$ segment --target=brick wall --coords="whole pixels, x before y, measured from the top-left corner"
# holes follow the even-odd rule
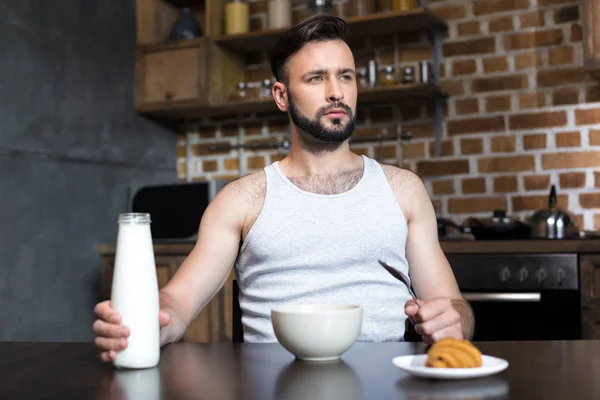
[[[600,229],[600,86],[583,71],[581,1],[565,0],[489,0],[473,1],[443,0],[429,3],[430,8],[447,20],[449,28],[443,44],[442,83],[450,95],[445,112],[446,117],[441,157],[434,157],[432,115],[430,106],[417,104],[404,106],[389,105],[358,109],[358,128],[353,137],[409,130],[413,135],[412,140],[352,144],[356,152],[415,171],[423,178],[440,214],[460,222],[470,216],[488,216],[493,209],[504,208],[512,215],[525,219],[537,209],[546,207],[550,184],[557,184],[559,205],[572,211],[585,229]],[[179,178],[183,180],[232,178],[259,170],[267,164],[284,157],[286,150],[210,152],[210,145],[268,141],[279,142],[287,137],[287,120],[278,115],[267,118],[259,117],[238,121],[215,121],[194,128],[179,138],[178,153]],[[355,41],[357,66],[364,65],[369,58],[376,57],[381,64],[412,65],[423,58],[431,58],[430,47],[422,36],[403,35],[372,37]],[[256,83],[270,74],[264,53],[248,56],[249,65],[246,80]],[[266,2],[253,2],[253,29],[266,26]],[[301,18],[302,0],[295,7],[296,19]],[[340,0],[336,11],[342,16],[347,9]]]

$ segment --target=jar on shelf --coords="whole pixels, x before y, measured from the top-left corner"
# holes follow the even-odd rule
[[[265,98],[272,97],[272,87],[273,83],[272,80],[267,78],[262,81],[259,89],[259,93],[258,97],[261,98]]]
[[[246,0],[231,0],[226,4],[225,13],[225,34],[230,35],[241,34],[249,32],[249,5]]]
[[[383,74],[381,78],[380,79],[380,84],[386,86],[395,85],[397,84],[397,80],[394,66],[390,65],[386,65],[383,70]]]
[[[391,12],[393,7],[393,0],[377,0],[377,4],[376,11],[379,12]]]
[[[229,97],[230,100],[238,101],[242,100],[246,100],[249,97],[248,92],[248,88],[246,82],[239,82],[236,86],[236,88],[231,94]]]
[[[367,15],[371,14],[375,12],[375,5],[373,0],[356,0],[350,3],[350,14],[353,16],[358,16],[358,17]]]
[[[359,89],[360,88],[368,88],[369,86],[368,76],[367,69],[364,67],[360,67],[356,69],[357,81]]]
[[[332,0],[308,0],[307,4],[307,8],[314,14],[331,14],[333,10]]]
[[[414,67],[410,66],[407,66],[403,68],[403,73],[402,77],[401,82],[406,84],[415,82],[415,71]]]
[[[274,29],[285,28],[291,26],[292,22],[292,7],[291,0],[269,0],[268,7],[268,23],[269,29]]]
[[[416,8],[416,0],[393,0],[393,11],[407,11]]]

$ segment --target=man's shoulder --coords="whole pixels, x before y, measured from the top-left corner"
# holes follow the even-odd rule
[[[411,186],[417,185],[419,186],[423,184],[421,178],[415,173],[407,169],[397,167],[397,166],[386,164],[380,164],[390,184],[394,190],[401,189],[405,189]]]
[[[239,201],[252,202],[263,199],[266,192],[266,179],[264,171],[259,171],[245,175],[229,183],[221,190],[224,194],[233,199],[234,198]]]

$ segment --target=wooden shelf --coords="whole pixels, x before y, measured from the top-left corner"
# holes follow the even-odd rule
[[[201,7],[205,6],[205,0],[163,0],[168,3],[169,3],[178,8],[193,7]]]
[[[232,101],[211,105],[200,104],[192,101],[185,101],[166,103],[162,102],[157,104],[149,103],[145,104],[138,109],[140,113],[173,120],[192,119],[197,119],[205,117],[232,117],[256,113],[266,114],[279,112],[274,102],[270,97],[266,99],[254,99],[246,101]],[[436,84],[399,84],[401,85],[385,86],[359,90],[358,105],[411,101],[417,101],[447,97],[446,93]]]
[[[431,29],[446,29],[447,25],[440,17],[428,10],[423,8],[418,8],[408,11],[388,12],[371,14],[366,16],[346,18],[349,25],[349,38],[384,34]],[[269,49],[274,46],[280,33],[286,29],[277,29],[275,30],[269,30],[252,32],[244,34],[225,36],[215,39],[218,44],[233,51],[246,53]]]

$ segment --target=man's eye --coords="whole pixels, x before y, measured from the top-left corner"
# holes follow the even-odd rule
[[[322,77],[318,76],[314,76],[310,78],[309,77],[309,82],[312,82],[322,80]]]
[[[352,76],[350,75],[342,75],[340,78],[344,80],[352,80]]]

